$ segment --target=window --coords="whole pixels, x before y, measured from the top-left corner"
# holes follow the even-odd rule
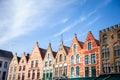
[[[17,67],[14,67],[14,72],[16,72]]]
[[[49,66],[53,65],[52,64],[52,61],[49,61]]]
[[[20,72],[18,75],[18,80],[20,80]]]
[[[110,67],[110,63],[105,63],[107,64],[103,64],[103,73],[110,73],[111,71]]]
[[[66,56],[65,55],[64,60],[66,60]]]
[[[91,54],[91,64],[97,63],[96,62],[96,58],[95,54]]]
[[[91,50],[92,48],[92,43],[90,41],[88,44],[88,50]]]
[[[93,66],[91,68],[91,74],[92,76],[90,77],[96,77],[96,68],[97,67]]]
[[[37,72],[37,79],[39,79],[40,75],[39,69]]]
[[[118,32],[118,38],[120,38],[120,29]]]
[[[2,61],[0,61],[0,69],[2,66]]]
[[[74,56],[72,54],[71,59],[71,64],[74,64]]]
[[[71,67],[71,77],[75,76],[74,75],[74,67]]]
[[[24,80],[25,76],[24,78],[24,72],[22,75],[22,80]]]
[[[23,66],[23,71],[25,71],[25,66]]]
[[[119,62],[115,62],[115,70],[116,72],[120,72],[120,62],[118,61]]]
[[[62,76],[62,67],[59,67],[59,76]]]
[[[15,78],[16,75],[14,73],[13,78],[12,80],[15,80],[16,76]]]
[[[48,52],[48,57],[49,59],[50,55]]]
[[[85,64],[88,64],[88,57],[90,56],[86,55],[85,56]]]
[[[22,60],[22,63],[24,63],[24,60]]]
[[[20,66],[19,66],[19,70],[20,72],[22,67]]]
[[[102,49],[102,57],[103,59],[108,58],[110,57],[110,53],[109,48],[104,48],[106,49]]]
[[[60,54],[60,58],[59,59],[61,63],[62,60],[62,54]]]
[[[64,66],[64,76],[67,76],[67,66]]]
[[[35,79],[35,71],[33,69],[32,78],[33,79]]]
[[[79,73],[80,69],[78,65],[76,68],[76,76],[77,76],[81,75]]]
[[[120,46],[115,46],[114,49],[114,53],[115,57],[119,57],[120,55]]]
[[[10,74],[9,76],[9,80],[13,79],[12,78]]]
[[[50,77],[48,78],[52,78],[52,71],[51,69],[49,75],[50,73]]]
[[[48,63],[46,60],[45,65],[46,68],[48,64]]]
[[[85,67],[85,77],[89,77],[89,67]]]
[[[32,69],[34,65],[34,61],[31,61],[31,67]]]
[[[6,72],[4,71],[2,76],[2,80],[5,80],[6,74]]]
[[[105,34],[103,37],[103,43],[106,44],[107,44],[107,36]]]
[[[73,52],[76,52],[76,44],[74,44],[73,47]]]
[[[4,68],[7,68],[8,63],[6,61],[4,64]]]
[[[79,63],[80,61],[79,62],[80,58],[79,54],[77,54],[76,57],[76,63]]]
[[[13,68],[12,66],[10,69],[10,72],[12,72]]]
[[[28,78],[30,78],[30,69],[28,72]]]
[[[35,67],[38,67],[38,60],[36,60]]]
[[[55,74],[57,78],[58,75],[58,67],[55,68]]]

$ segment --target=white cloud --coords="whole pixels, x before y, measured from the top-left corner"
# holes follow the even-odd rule
[[[90,26],[96,22],[100,17],[98,16],[92,20],[88,22],[86,26]]]
[[[65,23],[68,21],[68,18],[65,18],[60,22]]]
[[[55,37],[59,36],[68,31],[75,26],[80,23],[85,21],[86,20],[96,12],[96,10],[92,11],[85,15],[81,16],[80,17],[80,18],[76,20],[72,23],[66,27],[64,28],[59,32],[53,35],[53,37]],[[92,22],[91,23],[92,25]]]
[[[76,2],[72,0],[68,1],[62,0],[61,1],[53,0],[47,1],[49,0],[9,0],[5,0],[0,3],[0,13],[1,11],[0,20],[0,32],[3,34],[0,34],[1,39],[0,40],[0,45],[4,44],[9,41],[18,37],[26,34],[38,28],[38,27],[42,27],[47,25],[48,26],[47,24],[52,25],[54,24],[50,23],[51,19],[58,10],[61,10],[65,8],[63,7],[65,7],[74,2]],[[68,20],[66,17],[64,20],[63,18],[63,23],[67,22]],[[67,29],[66,27],[66,29],[65,32]]]

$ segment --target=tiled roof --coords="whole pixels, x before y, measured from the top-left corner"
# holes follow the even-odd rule
[[[68,54],[68,50],[69,52],[70,47],[67,46],[63,46],[67,54]]]
[[[84,45],[84,42],[78,41],[80,46],[81,46],[82,49]]]
[[[100,45],[99,40],[95,39],[96,42],[98,46]]]
[[[52,52],[55,59],[57,52],[53,52],[55,51]]]
[[[13,55],[11,51],[1,50],[0,48],[0,57],[3,57],[12,59]]]
[[[19,62],[21,58],[22,57],[17,57],[18,61]]]
[[[45,49],[39,48],[41,52],[41,56],[43,60],[45,56],[47,50]]]
[[[26,57],[27,62],[28,61],[30,56],[30,54],[27,54]]]

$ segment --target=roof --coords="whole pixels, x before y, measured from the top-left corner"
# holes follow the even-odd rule
[[[70,47],[67,46],[63,46],[67,54],[68,54],[68,50],[69,52]]]
[[[18,61],[19,62],[21,58],[22,57],[17,57]]]
[[[29,60],[30,54],[28,54],[25,56],[27,61]]]
[[[45,55],[47,50],[45,49],[39,48],[40,50],[42,59],[44,59]]]
[[[80,48],[83,48],[84,42],[78,41],[80,46],[82,47]]]
[[[99,40],[95,39],[96,42],[98,46],[100,45]]]
[[[57,52],[53,52],[55,51],[52,52],[55,59]]]
[[[0,48],[0,57],[3,57],[12,59],[13,57],[13,55],[11,51],[1,50]]]

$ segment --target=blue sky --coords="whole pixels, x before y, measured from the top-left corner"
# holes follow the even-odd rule
[[[61,38],[61,35],[63,35],[63,40],[65,45],[70,46],[74,35],[76,33],[78,37],[79,40],[84,42],[86,38],[88,31],[92,31],[93,34],[95,38],[99,39],[99,30],[112,26],[116,24],[120,24],[120,0],[0,0],[0,47],[1,49],[13,51],[13,53],[17,52],[19,57],[24,52],[31,53],[35,44],[36,41],[38,41],[41,48],[46,48],[48,47],[48,43],[51,42],[53,50],[57,51],[57,50],[59,46],[59,42]]]

